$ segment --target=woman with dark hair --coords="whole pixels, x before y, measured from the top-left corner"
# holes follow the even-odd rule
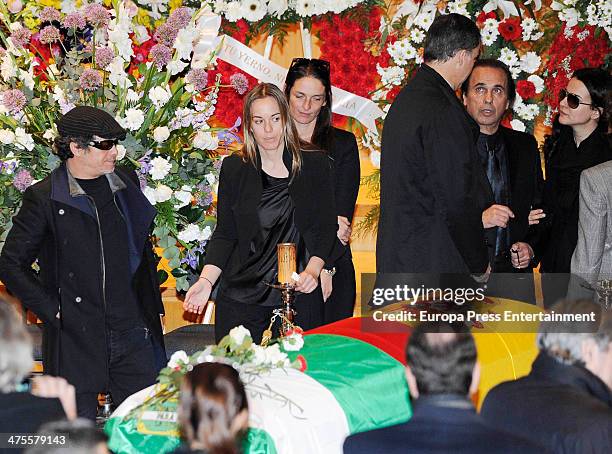
[[[612,86],[612,78],[606,71],[596,68],[585,68],[576,71],[565,89],[560,92],[559,114],[555,122],[552,135],[547,137],[544,146],[546,177],[544,189],[544,211],[547,215],[543,222],[543,240],[538,252],[541,262],[542,282],[545,307],[549,306],[566,294],[572,255],[577,243],[578,226],[580,173],[584,170],[611,159],[612,155],[608,132],[608,120],[610,113],[610,93]]]
[[[235,454],[242,452],[240,445],[241,440],[248,427],[248,406],[246,393],[237,371],[229,365],[218,363],[203,363],[197,365],[184,376],[180,392],[180,399],[178,411],[178,421],[184,443],[175,453]]]
[[[295,289],[300,292],[295,301],[296,323],[306,330],[323,324],[323,301],[318,281],[320,272],[329,258],[334,245],[336,226],[331,178],[331,166],[329,158],[323,153],[305,150],[307,144],[301,143],[295,126],[289,115],[289,108],[282,92],[272,84],[262,83],[253,88],[245,97],[243,113],[244,146],[240,152],[224,159],[220,174],[217,209],[217,225],[208,245],[204,268],[198,281],[188,290],[183,307],[188,312],[201,313],[217,280],[221,277],[216,301],[215,336],[218,341],[235,326],[242,325],[249,329],[255,342],[260,343],[263,332],[268,326],[274,309],[281,306],[280,292],[267,286],[265,282],[275,282],[278,267],[277,243],[295,243],[297,247],[297,270],[301,272]]]
[[[325,322],[330,323],[353,315],[356,293],[355,271],[349,244],[352,219],[359,188],[360,170],[359,154],[355,136],[351,133],[332,126],[332,95],[329,62],[317,59],[295,58],[290,66],[285,83],[285,94],[289,102],[290,113],[295,123],[301,139],[328,153],[333,160],[334,176],[334,191],[338,224],[337,239],[331,261],[327,263],[320,277],[325,307]]]

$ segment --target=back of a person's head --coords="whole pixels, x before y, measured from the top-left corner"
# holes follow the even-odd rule
[[[38,431],[38,435],[42,435],[53,443],[29,447],[24,454],[105,454],[109,452],[107,448],[107,437],[105,433],[95,427],[93,422],[84,418],[79,418],[72,421],[65,420],[47,423],[41,426]]]
[[[407,348],[406,355],[407,363],[416,380],[420,395],[443,394],[452,394],[467,395],[469,392],[477,356],[476,346],[472,335],[466,325],[452,325],[441,322],[426,322],[418,325],[412,333]]]
[[[600,331],[602,313],[600,305],[588,300],[563,300],[552,306],[549,311],[555,318],[543,321],[539,325],[537,339],[538,348],[561,363],[571,365],[584,365],[582,354],[582,343],[590,339],[594,340],[602,348],[606,348],[611,340]]]
[[[248,418],[248,407],[246,393],[237,371],[232,367],[226,364],[210,362],[197,365],[185,375],[181,388],[178,416],[179,424],[185,441],[193,448],[202,449],[211,454],[234,454],[240,452],[240,439],[246,426]]]
[[[31,370],[33,363],[33,349],[31,341],[22,321],[19,318],[14,307],[2,299],[0,299],[0,392],[4,393],[14,391]]]
[[[471,19],[456,13],[437,16],[428,30],[424,44],[424,52],[423,56],[425,62],[437,61],[442,62],[449,60],[458,52],[462,50],[471,51],[480,45],[480,32],[477,26]]]

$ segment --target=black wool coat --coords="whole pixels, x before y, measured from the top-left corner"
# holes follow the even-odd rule
[[[0,257],[0,279],[25,307],[35,313],[44,323],[43,340],[43,358],[45,373],[64,377],[80,392],[99,392],[107,386],[108,376],[102,253],[99,230],[94,208],[85,195],[78,195],[80,188],[63,163],[47,177],[25,191],[21,208],[15,217]],[[107,176],[117,204],[127,223],[130,267],[133,288],[141,306],[145,321],[159,345],[164,346],[159,315],[164,313],[156,270],[157,264],[149,237],[156,211],[142,193],[135,172],[116,167],[115,173]],[[37,275],[31,266],[37,258],[40,271]]]
[[[377,272],[382,273],[482,273],[488,268],[488,256],[481,213],[493,203],[491,189],[479,159],[476,144],[479,131],[478,125],[470,117],[450,86],[435,70],[423,64],[412,80],[404,87],[395,100],[386,118],[382,136],[380,211],[377,242]]]
[[[223,159],[219,182],[217,210],[217,225],[208,245],[205,263],[214,265],[224,270],[232,254],[238,254],[239,262],[244,262],[249,256],[252,239],[261,232],[261,227],[258,214],[258,208],[263,188],[261,178],[261,160],[258,154],[257,165],[242,161],[241,156],[233,155]],[[336,238],[337,224],[333,188],[331,180],[331,164],[328,156],[320,152],[302,152],[303,160],[301,172],[293,178],[289,186],[289,193],[295,207],[295,223],[311,256],[316,256],[329,263]],[[286,149],[283,154],[283,161],[288,170],[292,169],[292,156]]]

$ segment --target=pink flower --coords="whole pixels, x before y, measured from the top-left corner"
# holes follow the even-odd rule
[[[13,32],[10,37],[11,40],[14,46],[18,48],[22,48],[26,47],[29,43],[31,38],[31,34],[29,30],[25,27],[21,27]]]
[[[190,70],[186,76],[186,80],[194,86],[195,90],[199,92],[204,90],[206,88],[208,81],[208,74],[206,70],[197,68],[199,69],[194,69]]]
[[[170,61],[172,57],[172,52],[170,48],[162,44],[156,44],[151,48],[149,52],[149,56],[151,60],[156,66],[159,69],[167,65]]]
[[[83,90],[90,91],[95,91],[101,86],[102,82],[102,78],[98,71],[94,69],[87,69],[83,71],[83,72],[79,80],[80,85]]]
[[[59,21],[60,19],[60,12],[56,9],[52,7],[45,7],[39,14],[39,18],[41,22],[48,22]]]
[[[61,36],[59,30],[55,26],[49,25],[40,30],[39,39],[41,43],[46,44],[51,44],[60,40]]]
[[[188,26],[192,16],[192,12],[189,8],[185,7],[181,7],[174,10],[167,20],[170,23],[179,30]]]
[[[24,192],[32,183],[33,179],[30,173],[26,170],[21,170],[16,173],[13,182],[14,187],[18,189],[20,192]]]
[[[171,48],[179,32],[179,28],[169,21],[158,27],[154,34],[154,38],[157,42],[165,45]]]
[[[110,19],[110,13],[105,7],[97,3],[93,3],[86,6],[83,11],[86,19],[91,24],[96,28],[105,27],[107,26]]]
[[[111,63],[115,56],[114,52],[111,48],[107,47],[97,47],[95,57],[97,66],[102,69],[107,67]]]
[[[2,99],[2,103],[5,107],[10,113],[16,113],[21,112],[27,103],[27,99],[24,93],[17,89],[9,89],[3,93]]]
[[[75,29],[80,30],[86,28],[86,21],[84,16],[79,12],[73,12],[64,17],[63,26],[68,29]]]
[[[230,78],[230,83],[234,89],[239,95],[243,95],[248,89],[248,80],[244,74],[240,73],[234,73]]]

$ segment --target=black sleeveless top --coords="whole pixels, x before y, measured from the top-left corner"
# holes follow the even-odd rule
[[[260,233],[251,240],[249,256],[245,262],[231,268],[231,274],[226,275],[219,290],[219,298],[243,304],[255,304],[261,306],[281,306],[280,292],[267,286],[265,282],[276,283],[278,270],[277,249],[277,243],[295,243],[297,247],[297,267],[298,273],[304,269],[308,261],[308,254],[304,243],[294,221],[294,214],[295,208],[289,193],[289,177],[279,178],[268,175],[262,170],[261,174],[263,190],[260,202],[258,206],[258,214],[260,222]]]

